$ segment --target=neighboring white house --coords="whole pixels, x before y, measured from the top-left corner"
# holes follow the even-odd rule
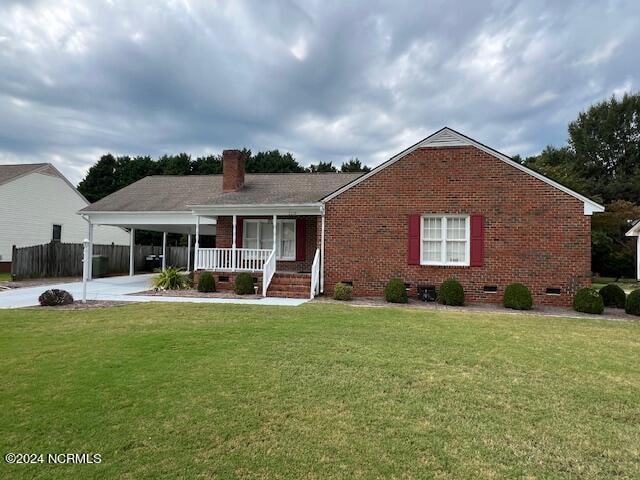
[[[42,244],[57,241],[68,243],[81,243],[87,235],[87,222],[76,212],[90,204],[53,165],[46,163],[34,164],[0,165],[0,271],[10,271],[12,248],[13,244],[20,247]],[[94,230],[94,244],[108,244],[129,245],[129,234],[121,228],[106,226],[96,226]]]
[[[638,280],[640,280],[640,220],[638,220],[634,226],[625,234],[628,236],[636,236],[636,275]]]

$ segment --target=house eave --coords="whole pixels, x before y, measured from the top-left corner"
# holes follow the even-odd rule
[[[323,210],[323,204],[319,202],[311,203],[289,204],[240,204],[218,205],[189,205],[195,215],[225,216],[234,215],[281,215],[285,216],[298,215],[321,215]]]

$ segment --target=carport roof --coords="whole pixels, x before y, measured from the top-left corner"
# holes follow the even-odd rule
[[[286,174],[246,174],[244,187],[240,190],[226,193],[222,191],[222,175],[158,176],[149,176],[117,191],[81,210],[82,213],[99,212],[183,212],[190,211],[192,206],[240,205],[303,204],[318,202],[324,197],[359,177],[362,173],[290,173]]]

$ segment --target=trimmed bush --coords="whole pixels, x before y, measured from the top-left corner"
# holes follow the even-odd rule
[[[444,305],[455,306],[464,306],[464,290],[459,281],[454,278],[451,278],[442,283],[438,293],[438,301]]]
[[[339,282],[334,285],[334,299],[336,300],[347,301],[352,299],[352,292],[353,288],[349,285]]]
[[[604,309],[604,303],[602,297],[597,290],[591,287],[586,287],[578,290],[574,298],[573,305],[574,310],[578,312],[597,314],[601,314]]]
[[[158,290],[180,290],[189,288],[192,283],[189,275],[184,272],[183,269],[175,267],[168,267],[163,271],[159,272],[152,280],[154,287]]]
[[[210,293],[216,291],[215,284],[215,280],[213,274],[210,272],[203,272],[200,276],[198,282],[197,289],[199,292]]]
[[[241,272],[236,278],[234,288],[235,293],[239,295],[250,294],[255,294],[255,290],[252,276],[247,272]]]
[[[519,310],[530,310],[533,305],[533,301],[532,296],[528,288],[524,285],[520,283],[514,283],[507,286],[504,293],[503,302],[504,307]]]
[[[73,304],[74,300],[71,294],[65,290],[53,289],[49,289],[42,293],[39,297],[39,302],[41,306],[55,306]]]
[[[408,297],[404,283],[400,278],[394,278],[389,281],[385,287],[384,292],[384,297],[387,302],[394,303],[408,303]]]
[[[604,305],[610,307],[621,308],[625,308],[626,298],[626,294],[622,288],[615,284],[608,284],[601,288],[599,292],[603,299]]]
[[[640,316],[640,289],[636,289],[630,293],[627,297],[626,301],[625,312],[629,314]]]

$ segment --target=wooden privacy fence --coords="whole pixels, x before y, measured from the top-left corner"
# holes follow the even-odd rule
[[[12,261],[12,274],[15,279],[72,276],[82,276],[83,245],[54,242],[28,247],[13,248]],[[93,245],[93,256],[104,256],[108,258],[108,273],[113,274],[125,274],[129,272],[129,246],[115,245]],[[162,247],[158,246],[136,245],[134,249],[134,265],[137,272],[145,270],[145,258],[149,255],[162,255]],[[187,268],[187,247],[179,247],[167,246],[167,266],[171,265],[183,268]],[[193,264],[193,247],[191,257],[191,267]]]

